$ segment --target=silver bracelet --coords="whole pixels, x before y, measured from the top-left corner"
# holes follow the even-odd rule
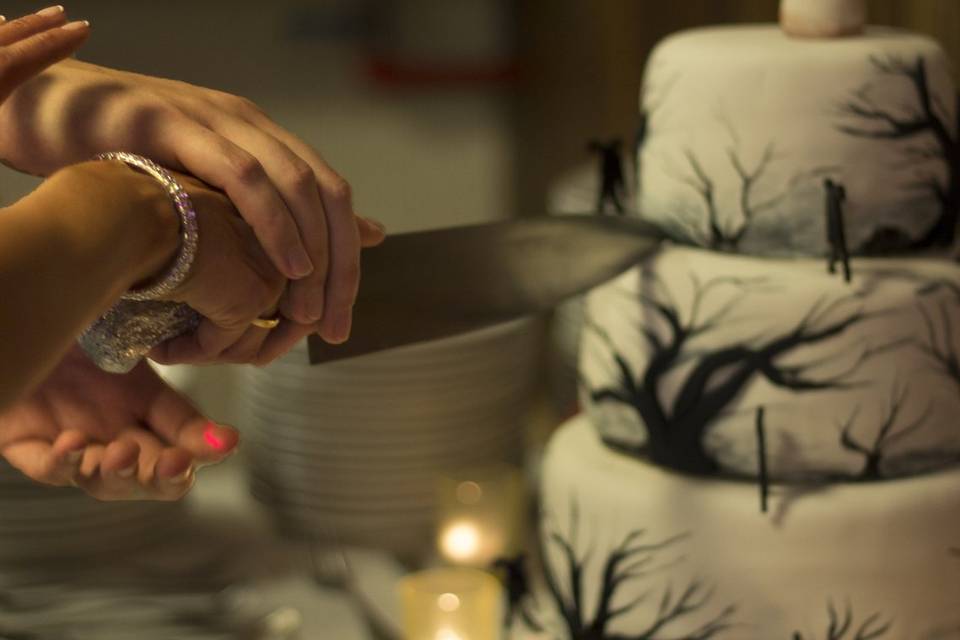
[[[158,281],[143,288],[129,291],[122,296],[122,300],[139,301],[156,300],[176,289],[187,277],[197,253],[198,243],[198,228],[195,211],[191,199],[184,189],[168,171],[153,161],[138,155],[126,152],[108,152],[96,156],[95,160],[119,161],[146,173],[159,182],[170,198],[180,218],[180,246],[178,254],[174,262]]]

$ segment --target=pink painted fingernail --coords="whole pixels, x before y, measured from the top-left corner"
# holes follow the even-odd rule
[[[61,5],[56,5],[40,10],[35,14],[42,17],[50,17],[58,15],[64,13],[64,7]]]
[[[290,251],[288,255],[288,266],[290,271],[295,277],[300,278],[304,277],[313,272],[314,266],[304,249],[301,247]]]
[[[69,23],[60,28],[63,30],[71,31],[84,29],[88,28],[90,25],[89,21],[86,20],[82,20]]]
[[[222,451],[225,446],[225,441],[216,434],[216,425],[212,421],[208,421],[205,427],[203,436],[205,441],[210,447],[216,451]]]

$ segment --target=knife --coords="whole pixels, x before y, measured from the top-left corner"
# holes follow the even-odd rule
[[[353,314],[354,319],[350,340],[340,345],[330,345],[314,334],[308,338],[310,364],[329,362],[464,333],[547,310],[618,275],[656,250],[664,236],[661,231],[637,218],[590,215],[529,218],[389,236],[382,245],[362,251],[362,281]]]

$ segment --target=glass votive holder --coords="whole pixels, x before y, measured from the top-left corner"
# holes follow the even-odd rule
[[[495,577],[481,570],[459,567],[451,567],[426,570],[408,575],[401,579],[399,586],[404,635],[404,640],[500,640],[501,636],[503,597],[502,587]]]
[[[442,558],[448,563],[461,566],[488,567],[499,558],[512,558],[520,552],[525,531],[526,494],[523,474],[519,469],[506,465],[450,471],[439,479],[437,507],[437,548]]]

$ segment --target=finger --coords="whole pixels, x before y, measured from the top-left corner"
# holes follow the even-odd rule
[[[79,484],[87,493],[100,500],[127,500],[142,497],[142,492],[136,477],[136,473],[140,450],[139,446],[135,441],[127,439],[116,440],[101,448],[99,461],[95,474],[89,475],[90,479]]]
[[[378,221],[360,216],[356,216],[356,220],[362,248],[371,248],[379,245],[386,239],[386,230],[384,225]]]
[[[11,465],[36,482],[56,486],[68,486],[73,484],[73,479],[77,472],[87,443],[82,433],[75,431],[68,431],[60,434],[54,442],[37,438],[19,440],[9,444],[2,449],[2,455]]]
[[[225,328],[205,318],[200,323],[195,331],[169,340],[162,344],[150,352],[150,358],[161,364],[205,364],[219,361],[220,355],[243,336],[249,328],[249,323],[233,328]]]
[[[256,123],[286,145],[310,164],[313,169],[320,187],[320,195],[326,214],[330,241],[329,274],[326,281],[324,315],[321,322],[321,334],[326,341],[339,344],[348,338],[352,322],[352,309],[360,279],[359,255],[360,241],[354,214],[349,184],[330,167],[315,150],[262,114],[251,113]]]
[[[261,327],[251,326],[236,342],[221,353],[218,361],[225,363],[240,364],[249,364],[255,362],[259,354],[262,345],[272,331],[279,327],[279,325],[273,329],[269,329]]]
[[[222,136],[186,118],[172,120],[161,134],[166,153],[173,156],[189,172],[226,193],[249,225],[278,270],[288,278],[295,279],[309,275],[314,269],[290,210],[271,182],[264,168],[256,158]]]
[[[76,473],[72,479],[78,483],[83,479],[90,479],[99,473],[99,469],[103,454],[106,447],[102,444],[98,443],[89,443],[84,450],[82,458]]]
[[[172,447],[162,450],[156,464],[156,472],[154,477],[153,494],[158,500],[169,501],[179,500],[187,494],[195,482],[195,471],[192,461],[184,450]]]
[[[179,447],[164,445],[156,434],[141,427],[131,427],[120,434],[123,439],[135,441],[140,448],[135,475],[140,499],[164,500],[177,500],[184,495],[192,485],[193,459],[189,452]]]
[[[156,378],[155,385],[151,390],[146,412],[142,418],[144,422],[161,442],[167,445],[181,448],[198,461],[211,462],[222,460],[234,452],[239,440],[238,433],[232,428],[217,424],[201,414],[189,400],[154,374]]]
[[[277,328],[271,331],[261,347],[259,354],[254,363],[259,366],[267,365],[288,352],[305,337],[316,332],[318,328],[315,324],[307,325],[291,322],[283,321]]]
[[[63,27],[47,30],[10,45],[0,48],[0,100],[3,100],[21,84],[53,64],[70,56],[85,42],[89,35],[89,24],[85,22],[75,22]]]
[[[256,157],[262,164],[267,176],[277,189],[293,216],[314,268],[310,274],[300,280],[292,287],[285,315],[299,322],[309,323],[321,320],[324,310],[324,291],[328,270],[328,237],[326,217],[313,168],[281,142],[245,121],[230,117],[222,117],[213,122],[214,129],[232,142]]]
[[[10,20],[0,25],[0,46],[9,45],[50,29],[62,26],[66,23],[66,15],[62,6],[58,5],[44,9],[33,14]]]

